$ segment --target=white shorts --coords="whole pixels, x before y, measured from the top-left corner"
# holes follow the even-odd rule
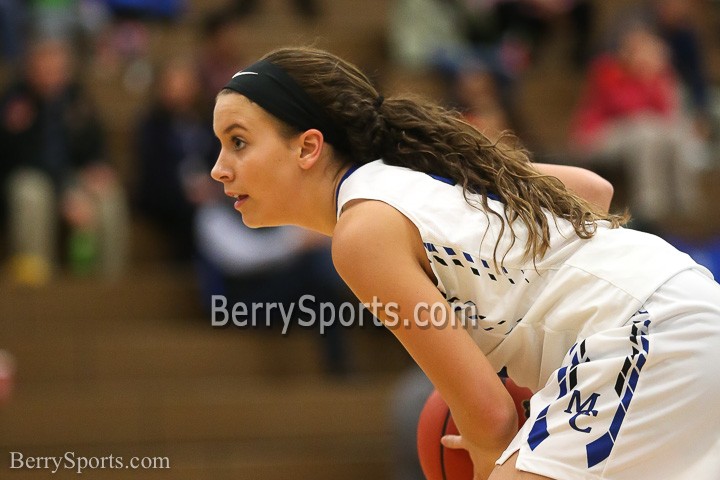
[[[574,345],[544,387],[531,398],[529,419],[497,462],[502,465],[517,450],[517,469],[557,479],[613,479],[617,480],[662,479],[720,480],[720,415],[716,410],[720,396],[720,285],[695,270],[687,270],[675,276],[655,292],[645,304],[624,326],[594,334]]]

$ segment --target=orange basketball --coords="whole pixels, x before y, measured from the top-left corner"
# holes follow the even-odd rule
[[[445,435],[458,435],[458,430],[453,420],[448,406],[437,391],[433,391],[427,400],[419,418],[417,437],[418,454],[421,466],[427,480],[472,480],[473,474],[473,466],[467,451],[460,449],[450,449],[443,446],[439,440]],[[529,414],[529,400],[533,393],[529,389],[517,386],[511,379],[503,379],[504,384],[513,398],[518,414],[518,428],[523,425]]]

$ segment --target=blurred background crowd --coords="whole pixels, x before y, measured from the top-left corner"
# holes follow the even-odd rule
[[[268,2],[257,0],[194,2],[186,0],[2,0],[0,10],[3,95],[0,99],[0,163],[3,272],[21,284],[44,284],[61,271],[117,278],[140,260],[194,261],[204,285],[264,270],[323,247],[323,241],[306,233],[283,228],[261,233],[244,231],[228,213],[207,173],[218,148],[211,129],[213,98],[231,75],[265,51],[287,43],[312,44],[338,52],[363,66],[388,93],[420,93],[458,110],[492,138],[509,129],[534,153],[537,160],[582,165],[608,176],[618,188],[617,208],[630,207],[636,228],[695,241],[698,235],[711,237],[717,213],[704,192],[706,173],[718,167],[720,126],[718,91],[718,3],[711,0],[646,0],[631,2],[594,2],[590,0],[398,0],[385,2],[380,12],[354,12],[351,2],[345,8],[315,0]],[[248,240],[226,242],[238,233]]]
[[[219,148],[211,128],[214,96],[233,74],[270,49],[289,44],[313,45],[333,51],[360,65],[388,96],[408,93],[426,96],[457,110],[489,137],[498,140],[508,129],[541,161],[583,166],[599,172],[615,184],[614,210],[630,209],[633,227],[663,236],[720,275],[720,97],[720,2],[713,0],[342,0],[0,0],[0,283],[7,289],[26,287],[52,289],[70,277],[105,283],[132,282],[138,272],[164,268],[192,279],[199,309],[208,314],[211,295],[225,294],[231,302],[291,302],[308,293],[335,304],[352,299],[331,267],[327,240],[295,228],[248,230],[208,173]],[[346,376],[358,361],[348,350],[347,333],[333,328],[323,336],[321,354],[324,373]],[[428,385],[409,375],[395,399],[421,398]],[[11,354],[0,352],[5,370],[12,368]],[[398,399],[397,420],[407,413]]]

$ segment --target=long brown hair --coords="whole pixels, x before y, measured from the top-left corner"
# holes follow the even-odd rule
[[[626,216],[605,213],[570,191],[555,177],[540,174],[532,165],[529,153],[514,141],[508,142],[506,138],[493,142],[461,118],[459,114],[427,101],[408,97],[389,98],[384,100],[368,78],[355,66],[328,52],[310,48],[279,48],[263,58],[283,68],[324,110],[329,117],[345,131],[351,150],[341,155],[346,163],[363,164],[381,158],[387,163],[449,178],[463,186],[466,200],[469,194],[480,194],[482,203],[486,210],[496,215],[501,215],[488,208],[487,195],[492,192],[500,197],[505,206],[505,219],[515,241],[514,221],[520,220],[530,232],[525,249],[525,255],[534,259],[541,258],[550,245],[550,227],[545,211],[572,224],[578,237],[585,239],[593,237],[599,220],[608,220],[614,229],[627,221]]]

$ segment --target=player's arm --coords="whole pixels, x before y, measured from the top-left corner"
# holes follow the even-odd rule
[[[517,415],[511,398],[487,359],[463,327],[449,325],[453,312],[423,268],[423,261],[427,262],[418,230],[407,218],[388,205],[378,201],[360,201],[344,211],[339,220],[333,238],[333,260],[340,275],[363,303],[379,305],[376,314],[393,333],[427,375],[449,406],[463,438],[463,448],[469,449],[479,476],[484,479],[490,472],[495,461],[509,443],[517,429]],[[431,305],[440,306],[434,309],[436,316],[444,315],[447,320],[444,326],[433,326],[430,319]],[[427,322],[429,327],[421,327]]]
[[[614,191],[612,184],[601,176],[589,170],[579,167],[565,165],[534,163],[535,168],[542,174],[557,177],[570,190],[590,203],[600,208],[605,212],[609,211]]]

